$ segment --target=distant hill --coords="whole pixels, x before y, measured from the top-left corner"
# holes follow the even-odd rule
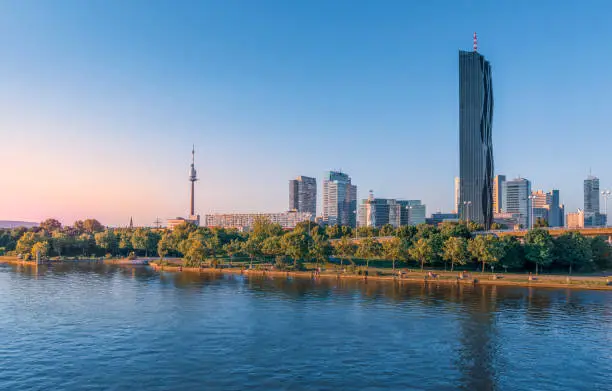
[[[18,221],[14,221],[0,220],[0,228],[7,228],[24,227],[29,228],[34,227],[39,225],[40,224],[34,222]]]

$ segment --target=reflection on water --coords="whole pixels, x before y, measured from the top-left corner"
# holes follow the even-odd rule
[[[510,287],[421,284],[325,279],[316,280],[187,273],[159,273],[142,266],[123,267],[94,263],[31,267],[0,264],[0,389],[79,389],[83,387],[120,389],[137,386],[143,389],[379,389],[554,390],[607,389],[612,379],[608,369],[612,361],[610,352],[612,309],[610,292],[535,289]]]

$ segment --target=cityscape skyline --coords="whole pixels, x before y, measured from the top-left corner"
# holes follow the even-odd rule
[[[0,9],[8,22],[1,26],[6,48],[0,74],[4,88],[0,95],[0,128],[6,141],[0,144],[0,154],[19,168],[5,169],[0,197],[0,219],[35,221],[54,216],[65,223],[92,216],[109,225],[125,225],[131,215],[137,225],[152,224],[156,217],[185,216],[185,150],[194,143],[200,145],[198,189],[195,202],[200,215],[218,212],[278,212],[286,209],[286,179],[302,173],[318,178],[328,169],[341,166],[359,186],[358,200],[371,188],[381,197],[422,199],[430,212],[453,210],[453,178],[458,175],[457,50],[470,47],[473,30],[479,33],[481,48],[494,65],[496,107],[494,125],[495,174],[528,177],[534,188],[559,189],[566,213],[583,207],[583,181],[590,168],[600,179],[602,190],[612,188],[612,180],[606,160],[612,140],[609,130],[612,76],[606,70],[611,55],[601,50],[612,34],[602,14],[573,4],[541,5],[448,5],[434,22],[426,26],[418,20],[440,11],[429,5],[409,6],[398,3],[379,8],[357,7],[349,12],[338,4],[326,5],[330,20],[320,20],[320,12],[298,9],[299,16],[286,6],[265,4],[259,8],[263,16],[293,20],[293,26],[274,25],[271,34],[249,16],[253,5],[229,14],[225,5],[176,6],[171,13],[161,3],[145,7],[110,2],[104,9],[77,4],[71,11],[79,17],[67,17],[65,6],[1,4]],[[561,46],[549,45],[551,34],[541,30],[539,18],[544,19],[556,42],[575,43],[575,58],[589,59],[591,75],[576,71],[582,64],[565,56]],[[163,35],[146,27],[172,14]],[[425,29],[430,32],[427,42],[406,39]],[[585,132],[598,142],[579,151]],[[246,35],[261,48],[255,54],[242,41]],[[570,17],[582,27],[571,32],[563,24]],[[305,135],[320,141],[315,149],[302,144]],[[197,24],[180,24],[186,15],[194,15]],[[122,18],[124,9],[131,8],[137,18]],[[373,17],[377,28],[360,28]],[[197,37],[204,46],[193,46],[189,36]],[[246,21],[232,31],[236,20]],[[516,37],[529,34],[528,42]],[[427,59],[412,54],[426,52]]]

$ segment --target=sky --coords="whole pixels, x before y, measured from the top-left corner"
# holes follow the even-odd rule
[[[107,225],[126,225],[132,215],[136,225],[151,225],[154,220],[187,215],[189,206],[188,173],[192,143],[196,148],[196,211],[201,215],[220,212],[279,212],[288,209],[288,180],[300,175],[317,177],[319,188],[325,171],[339,168],[351,176],[361,200],[371,189],[377,197],[424,200],[428,213],[453,209],[453,179],[458,173],[458,49],[471,50],[473,31],[479,34],[479,51],[492,63],[494,98],[493,141],[496,173],[531,179],[533,189],[558,189],[568,212],[582,206],[582,185],[589,172],[600,178],[602,188],[612,188],[612,50],[611,2],[605,1],[484,1],[244,0],[190,1],[133,0],[127,1],[95,0],[81,1],[3,0],[0,9],[0,220],[40,221],[51,216],[67,224],[92,216]]]

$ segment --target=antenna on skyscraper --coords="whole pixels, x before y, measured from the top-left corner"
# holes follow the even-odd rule
[[[473,51],[476,52],[477,50],[477,34],[478,33],[474,32],[473,39]]]

